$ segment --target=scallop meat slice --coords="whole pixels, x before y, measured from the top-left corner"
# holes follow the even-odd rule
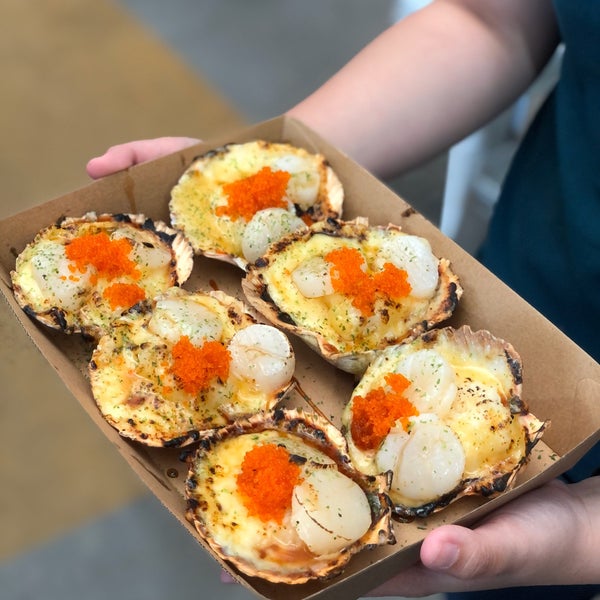
[[[341,573],[356,553],[395,542],[391,521],[391,507],[386,493],[390,476],[366,476],[352,467],[347,453],[344,439],[339,430],[318,415],[298,410],[275,409],[272,413],[254,416],[210,433],[201,440],[197,452],[191,461],[186,485],[187,517],[214,553],[235,571],[277,583],[300,584],[313,580],[328,579]]]
[[[332,217],[340,217],[343,203],[343,187],[338,177],[323,155],[286,143],[255,140],[249,142],[228,144],[197,157],[183,174],[171,192],[170,207],[171,221],[174,226],[183,231],[191,242],[196,253],[235,264],[243,269],[263,254],[271,243],[290,232],[305,229],[310,223]]]
[[[424,517],[467,495],[495,496],[513,487],[518,473],[528,461],[531,451],[549,424],[531,413],[522,398],[522,365],[520,357],[512,345],[485,330],[473,331],[467,325],[457,329],[449,327],[427,332],[407,344],[386,348],[372,363],[361,378],[343,412],[343,429],[354,465],[366,474],[392,473],[390,495],[396,515],[405,518]]]
[[[272,323],[298,336],[327,360],[344,371],[360,375],[379,351],[388,346],[407,341],[447,319],[452,313],[462,295],[462,288],[447,259],[437,257],[426,238],[405,233],[396,225],[370,226],[366,218],[350,221],[329,220],[312,225],[309,229],[290,234],[271,246],[266,254],[248,267],[242,286],[248,301]]]
[[[81,333],[96,338],[108,331],[113,321],[133,305],[151,298],[173,286],[179,286],[187,280],[193,268],[193,249],[183,235],[160,221],[154,221],[141,214],[100,214],[90,212],[81,217],[69,217],[39,232],[18,256],[11,277],[15,298],[26,313],[44,325],[69,333]]]
[[[93,396],[104,418],[123,436],[150,446],[183,447],[197,440],[203,431],[227,425],[236,419],[272,409],[284,396],[292,384],[295,367],[295,356],[286,334],[271,326],[257,323],[242,302],[220,291],[189,292],[175,286],[150,302],[139,304],[116,321],[110,332],[102,337],[94,351],[88,368]]]

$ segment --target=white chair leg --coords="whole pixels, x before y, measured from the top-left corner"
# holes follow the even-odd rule
[[[479,130],[453,146],[449,152],[445,188],[441,212],[440,229],[445,235],[453,239],[457,237],[464,219],[470,189],[474,180],[480,172],[487,144],[487,136],[485,130]]]

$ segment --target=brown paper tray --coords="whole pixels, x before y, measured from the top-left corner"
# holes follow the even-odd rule
[[[62,216],[79,216],[87,212],[140,212],[151,218],[168,221],[169,191],[194,156],[227,142],[257,139],[287,141],[325,155],[345,186],[344,219],[367,216],[372,224],[396,223],[408,232],[427,237],[437,255],[447,257],[460,278],[465,293],[449,324],[489,330],[495,335],[510,341],[521,355],[524,367],[523,397],[537,417],[553,423],[533,452],[530,463],[520,476],[514,490],[492,500],[465,498],[425,520],[395,525],[397,544],[357,554],[341,576],[326,582],[316,582],[295,586],[273,584],[234,573],[239,582],[260,596],[275,600],[357,598],[417,559],[419,546],[427,532],[443,523],[471,523],[512,498],[564,472],[600,438],[600,406],[594,400],[600,396],[600,366],[528,304],[378,180],[310,130],[285,116],[246,129],[225,139],[216,139],[92,183],[81,189],[0,221],[0,290],[32,340],[88,414],[143,481],[200,544],[206,547],[186,518],[183,485],[187,470],[178,450],[146,448],[122,438],[100,417],[89,388],[85,369],[92,348],[78,336],[68,336],[42,328],[30,320],[17,305],[12,294],[9,275],[17,255],[37,232]],[[341,410],[353,387],[352,377],[333,368],[298,340],[292,340],[297,354],[297,377],[304,392],[338,425]],[[211,284],[243,300],[240,283],[243,272],[231,265],[196,257],[194,272],[185,289],[209,289]],[[295,392],[286,403],[302,407],[304,400]]]

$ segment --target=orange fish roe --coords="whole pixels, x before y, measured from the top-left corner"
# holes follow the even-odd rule
[[[316,222],[315,221],[308,213],[303,213],[300,218],[304,223],[306,225],[309,227]]]
[[[343,247],[330,251],[324,258],[332,264],[330,274],[334,290],[352,298],[352,303],[365,317],[373,314],[375,301],[377,294],[383,294],[389,298],[396,299],[402,298],[410,294],[411,290],[406,271],[398,268],[391,263],[385,263],[383,271],[372,274],[368,273],[365,260],[361,252],[357,249],[349,247]]]
[[[390,298],[397,299],[408,296],[412,290],[412,288],[408,280],[408,273],[404,270],[397,267],[393,264],[388,262],[384,264],[383,270],[373,275],[376,289]]]
[[[300,481],[300,466],[290,461],[290,455],[286,449],[275,444],[270,443],[255,447],[247,452],[243,460],[240,473],[237,477],[237,484],[242,496],[244,505],[251,516],[255,516],[264,522],[272,520],[280,524],[287,510],[291,507],[293,490]]]
[[[114,283],[107,287],[103,293],[103,297],[108,300],[112,309],[115,310],[120,307],[126,309],[145,299],[146,295],[144,289],[136,284],[122,283]]]
[[[77,270],[83,274],[89,265],[94,267],[98,276],[110,279],[120,276],[127,275],[136,280],[140,279],[141,273],[137,268],[136,263],[129,258],[132,247],[131,242],[125,238],[111,239],[105,231],[97,233],[85,235],[75,238],[66,246],[65,251],[67,258],[74,263]]]
[[[246,222],[250,221],[256,212],[268,208],[286,208],[287,204],[283,199],[291,174],[285,171],[273,171],[268,167],[264,167],[255,174],[240,180],[224,185],[223,189],[228,199],[228,205],[217,207],[215,212],[216,216],[228,216],[234,219],[243,218]]]
[[[228,377],[231,358],[230,353],[224,345],[216,341],[208,341],[200,347],[193,345],[187,336],[182,336],[176,343],[172,350],[173,361],[171,367],[172,372],[180,382],[184,391],[195,395],[208,387],[213,380],[218,379],[224,380]]]
[[[408,422],[408,417],[415,416],[419,414],[414,405],[402,394],[411,383],[407,378],[400,374],[390,374],[385,377],[386,382],[391,389],[389,391],[381,386],[370,391],[364,396],[355,396],[353,400],[351,433],[355,444],[360,450],[373,450],[378,448],[396,421],[400,420],[405,429]]]
[[[336,292],[352,297],[352,304],[367,316],[373,314],[373,306],[375,299],[375,288],[373,280],[366,271],[366,264],[363,256],[358,249],[347,247],[331,250],[324,258],[332,264],[330,274],[333,287]]]

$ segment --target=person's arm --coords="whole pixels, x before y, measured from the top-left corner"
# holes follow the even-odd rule
[[[579,483],[568,485],[558,481],[554,481],[515,500],[495,511],[473,530],[455,525],[445,525],[434,530],[425,539],[420,551],[421,563],[409,568],[371,592],[371,596],[405,596],[416,597],[442,592],[467,591],[518,586],[592,584],[600,584],[600,477],[593,477]]]
[[[395,24],[379,36],[318,90],[288,112],[298,118],[368,168],[380,175],[389,175],[414,166],[444,150],[507,108],[528,86],[549,59],[558,42],[555,18],[550,0],[438,0]]]
[[[383,32],[319,89],[286,113],[300,120],[378,175],[384,176],[408,169],[439,153],[501,112],[525,90],[549,59],[558,42],[555,18],[550,0],[436,0]],[[92,159],[87,166],[88,175],[97,178],[184,147],[190,138],[160,138],[122,144],[110,148],[103,156]]]

